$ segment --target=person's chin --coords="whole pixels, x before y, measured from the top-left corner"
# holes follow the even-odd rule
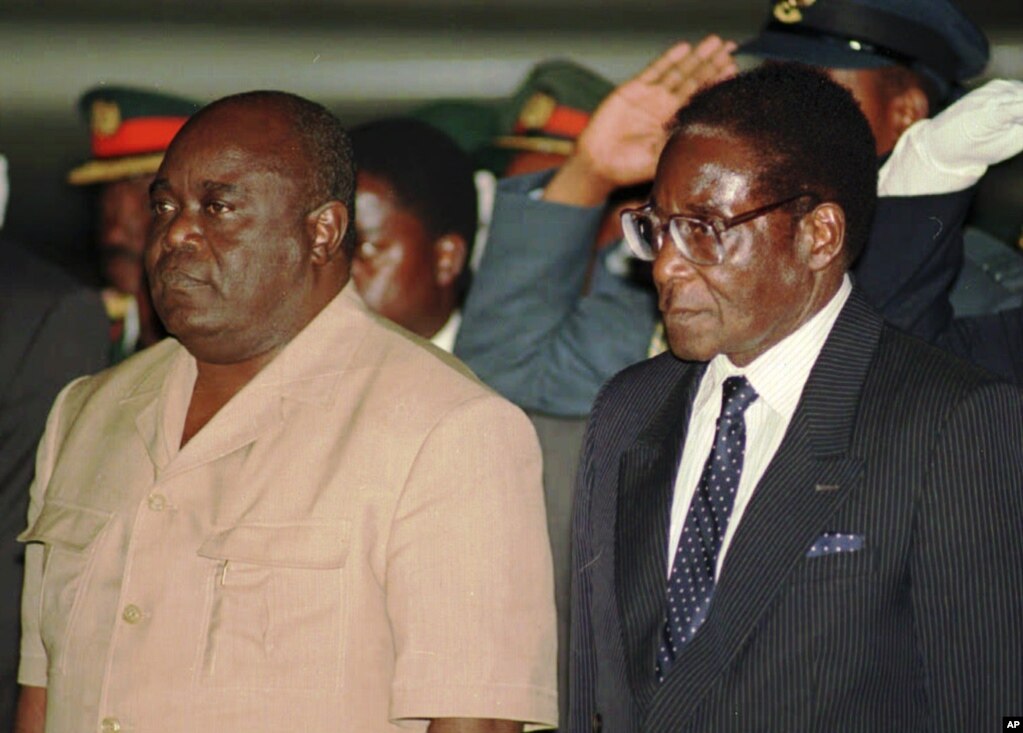
[[[179,297],[170,298],[162,297],[157,305],[157,313],[167,332],[173,335],[184,343],[189,340],[213,338],[222,330],[222,324],[218,324],[213,316],[212,309],[201,303],[192,302],[188,297]]]
[[[706,361],[716,355],[718,345],[716,337],[719,325],[706,311],[677,311],[665,315],[664,320],[668,344],[673,354],[678,358],[689,361]]]

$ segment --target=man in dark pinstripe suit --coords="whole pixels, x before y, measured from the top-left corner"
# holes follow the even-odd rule
[[[1023,396],[1015,389],[883,323],[845,274],[866,238],[874,204],[876,167],[871,130],[849,94],[819,74],[803,67],[773,64],[700,92],[677,116],[658,169],[649,205],[622,217],[635,253],[651,260],[672,352],[630,367],[608,382],[595,402],[581,458],[574,521],[570,719],[572,732],[785,731],[993,731],[1003,716],[1023,713]],[[752,387],[728,510],[714,510],[721,487],[706,479],[719,444],[723,383],[731,377]],[[674,645],[666,590],[693,551],[707,568],[709,611],[689,625],[688,641]],[[711,510],[713,529],[693,531],[690,521],[701,506]]]

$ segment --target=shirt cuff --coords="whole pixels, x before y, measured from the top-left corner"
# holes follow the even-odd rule
[[[412,688],[397,688],[393,690],[390,715],[392,721],[400,725],[402,721],[421,720],[431,720],[441,718],[465,718],[511,720],[525,723],[525,731],[556,729],[558,720],[557,695],[554,690],[525,686],[517,687],[501,685],[453,685]]]
[[[47,659],[45,656],[41,657],[35,657],[21,656],[18,672],[18,683],[27,686],[41,687],[46,688],[48,679],[47,668]]]

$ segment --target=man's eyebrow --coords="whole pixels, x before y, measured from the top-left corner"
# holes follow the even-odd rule
[[[688,204],[682,208],[686,210],[680,213],[684,216],[690,216],[704,218],[721,218],[721,214],[715,207],[704,204]],[[659,207],[655,196],[651,194],[648,200],[647,205],[655,212],[663,212]]]
[[[240,187],[234,184],[233,184],[207,180],[202,182],[202,187],[204,191],[216,193],[235,193],[239,191]]]
[[[204,191],[216,193],[235,193],[241,190],[239,186],[233,184],[207,180],[201,184]],[[164,178],[160,178],[153,181],[149,187],[149,193],[151,196],[161,191],[169,190],[171,187],[169,181]]]
[[[693,215],[700,217],[715,218],[728,218],[723,216],[718,208],[712,205],[702,204],[692,204],[687,207]]]

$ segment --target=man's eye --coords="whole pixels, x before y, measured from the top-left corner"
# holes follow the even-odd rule
[[[168,212],[173,208],[169,202],[160,200],[151,201],[150,206],[151,210],[154,215],[160,215]]]
[[[694,219],[690,220],[682,220],[684,234],[689,238],[702,239],[714,238],[714,230],[711,223],[699,220]]]
[[[211,201],[206,203],[205,207],[208,212],[212,214],[220,214],[228,212],[231,208],[226,204],[219,201]]]

